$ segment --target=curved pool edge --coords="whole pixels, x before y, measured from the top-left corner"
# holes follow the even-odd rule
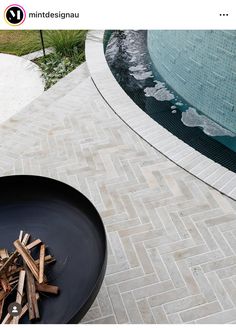
[[[236,201],[236,174],[203,155],[172,134],[155,121],[144,112],[133,101],[125,92],[118,83],[110,70],[105,57],[103,43],[104,31],[100,30],[88,31],[85,47],[85,51],[87,66],[91,76],[92,80],[98,91],[109,106],[119,118],[137,134],[151,146],[177,165],[218,191]]]

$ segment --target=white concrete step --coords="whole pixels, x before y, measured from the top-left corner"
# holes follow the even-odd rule
[[[49,107],[53,103],[63,97],[81,83],[85,79],[89,76],[89,73],[85,62],[78,67],[62,79],[60,80],[48,90],[46,91],[27,105],[18,111],[15,115],[12,116],[6,121],[2,123],[7,124],[8,121],[17,120],[17,116],[25,112],[31,114],[35,111],[39,111]]]

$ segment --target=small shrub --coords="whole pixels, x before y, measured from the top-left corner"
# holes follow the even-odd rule
[[[49,55],[43,59],[39,59],[41,60],[36,63],[41,67],[42,71],[42,74],[45,81],[45,90],[49,89],[49,88],[73,70],[83,62],[85,58],[84,57],[84,52],[80,53],[77,53],[70,57],[63,56],[60,54],[54,53]]]
[[[84,30],[60,30],[56,31],[46,31],[44,35],[45,40],[47,44],[51,44],[49,45],[54,48],[55,52],[63,56],[70,57],[77,53],[79,49],[84,49],[84,45],[86,36],[86,31]]]
[[[46,90],[51,87],[55,83],[73,70],[85,60],[85,56],[84,52],[86,33],[88,31],[82,30],[62,30],[56,31],[44,31],[44,39],[47,44],[54,49],[53,53],[45,57],[35,61],[41,68],[43,73],[43,77],[45,81],[45,88]]]

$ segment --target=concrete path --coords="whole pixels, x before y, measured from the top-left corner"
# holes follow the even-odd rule
[[[38,50],[40,51],[36,51],[22,56],[22,58],[29,60],[31,60],[31,61],[44,56],[43,51],[44,50]],[[45,49],[45,54],[47,55],[52,53],[53,52],[53,48],[50,47]]]
[[[0,123],[6,120],[18,111],[24,107],[30,102],[42,94],[44,90],[44,83],[41,77],[41,72],[38,66],[31,62],[20,57],[12,55],[0,54]]]
[[[85,63],[77,69],[0,127],[1,146],[0,151],[0,174],[34,174],[48,176],[70,184],[82,192],[94,203],[101,215],[106,228],[108,240],[108,265],[105,280],[97,299],[82,322],[99,323],[224,323],[236,322],[236,203],[205,184],[175,164],[151,147],[118,118],[99,94],[90,77]]]

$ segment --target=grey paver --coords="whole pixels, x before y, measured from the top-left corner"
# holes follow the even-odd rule
[[[186,309],[192,308],[202,304],[206,303],[206,299],[201,295],[195,295],[184,298],[183,298],[169,303],[165,305],[164,306],[165,311],[168,315],[169,314],[177,312],[180,312]]]
[[[180,312],[180,315],[183,321],[186,322],[190,321],[191,320],[195,320],[200,318],[205,317],[211,314],[221,311],[221,308],[218,302],[213,302],[211,303],[210,303],[198,306],[193,309],[185,310],[187,311]]]
[[[155,319],[154,318],[150,307],[146,299],[144,299],[137,302],[137,303],[140,313],[141,314],[143,323],[148,324],[153,324],[155,323]]]

